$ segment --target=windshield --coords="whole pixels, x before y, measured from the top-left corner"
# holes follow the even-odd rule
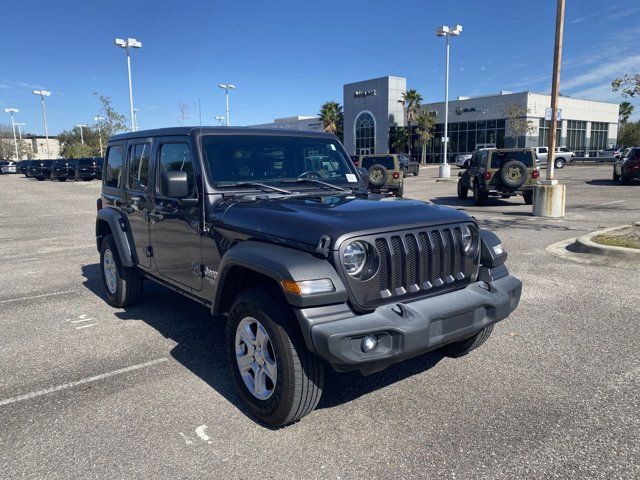
[[[301,178],[312,178],[336,184],[345,183],[358,183],[352,163],[337,140],[321,138],[271,135],[206,135],[202,140],[205,160],[208,165],[210,178],[215,185],[222,186],[226,183],[230,184],[246,182],[266,183]]]
[[[533,156],[531,152],[527,151],[496,151],[493,155],[491,161],[491,168],[500,168],[503,163],[510,160],[517,160],[523,163],[527,167],[533,167]]]
[[[362,160],[362,167],[368,169],[374,164],[378,164],[384,166],[388,170],[394,170],[394,162],[393,157],[389,156],[384,157],[364,157]]]

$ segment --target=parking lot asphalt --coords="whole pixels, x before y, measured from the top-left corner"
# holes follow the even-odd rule
[[[482,208],[457,199],[455,181],[436,181],[437,170],[431,167],[406,180],[405,195],[465,210],[499,235],[509,253],[508,268],[524,282],[521,304],[511,317],[497,325],[487,344],[465,357],[453,360],[432,352],[370,376],[330,373],[319,408],[296,424],[276,431],[264,427],[249,417],[233,390],[223,353],[223,324],[201,307],[173,292],[146,282],[143,303],[126,309],[111,309],[103,299],[94,235],[95,201],[101,191],[99,182],[39,182],[16,175],[0,177],[0,478],[457,478],[640,478],[640,333],[639,270],[582,265],[547,253],[546,246],[597,229],[640,220],[640,185],[619,186],[611,181],[611,166],[585,166],[557,170],[558,178],[568,186],[566,219],[535,219],[520,197],[492,200]]]

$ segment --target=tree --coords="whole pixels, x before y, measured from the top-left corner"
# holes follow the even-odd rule
[[[390,130],[389,140],[390,144],[391,153],[403,153],[407,146],[409,141],[409,135],[405,127],[396,126],[392,126]]]
[[[426,164],[426,159],[427,143],[431,140],[433,136],[432,132],[435,127],[436,118],[431,113],[426,111],[423,111],[417,116],[418,132],[421,144],[421,164]]]
[[[619,122],[622,124],[626,124],[633,112],[634,107],[631,103],[627,101],[620,102],[619,113]]]
[[[534,122],[527,119],[527,115],[531,111],[524,106],[517,104],[510,104],[505,106],[505,114],[508,120],[509,136],[513,141],[514,147],[518,149],[519,137],[535,133],[537,128]]]
[[[626,98],[640,96],[640,74],[627,74],[622,77],[614,79],[611,84],[612,88],[612,91],[617,92],[622,89],[621,95]]]
[[[190,108],[187,104],[183,102],[179,102],[178,105],[178,115],[177,113],[178,124],[181,126],[185,124],[185,121],[191,118]]]
[[[96,92],[93,94],[97,96],[102,107],[100,111],[100,115],[103,119],[98,122],[102,135],[103,143],[107,143],[104,140],[113,135],[120,132],[128,131],[127,120],[126,116],[117,112],[112,105],[111,97],[101,95]]]
[[[71,130],[61,132],[58,136],[61,148],[60,153],[62,157],[69,158],[76,158],[96,156],[100,156],[99,136],[97,127],[92,127],[88,126],[83,128],[82,135],[79,127],[75,127]],[[84,138],[84,144],[81,142]]]
[[[0,160],[17,160],[15,157],[15,143],[14,145],[12,126],[8,125],[0,124]],[[18,148],[19,160],[32,159],[33,153],[29,147],[29,142],[25,140],[20,141],[18,138]],[[16,131],[16,138],[18,137],[18,133]]]
[[[618,144],[623,147],[630,147],[635,146],[640,144],[640,122],[633,122],[629,123],[621,124],[618,134]]]
[[[402,93],[402,101],[409,130],[409,153],[411,153],[413,149],[412,138],[412,124],[416,117],[422,101],[423,99],[421,95],[413,88]]]
[[[338,103],[334,101],[329,101],[324,103],[321,107],[318,115],[323,127],[324,131],[334,134],[342,141],[343,139],[343,123],[344,119],[342,106]]]

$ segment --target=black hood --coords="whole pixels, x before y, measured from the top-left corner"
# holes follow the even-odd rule
[[[368,199],[345,196],[325,196],[272,199],[260,199],[252,201],[226,203],[222,205],[216,216],[222,227],[271,236],[313,246],[317,245],[322,235],[328,235],[332,240],[332,248],[336,248],[344,238],[367,232],[397,230],[421,226],[436,225],[472,220],[465,212],[415,200],[403,200],[392,198]]]

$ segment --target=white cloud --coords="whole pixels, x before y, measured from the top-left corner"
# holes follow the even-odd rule
[[[575,18],[569,21],[569,24],[573,24],[580,23],[584,21],[592,18],[599,17],[604,14],[615,9],[616,9],[616,5],[611,5],[599,11],[585,15],[584,16]]]
[[[584,73],[576,75],[566,80],[561,80],[561,89],[566,91],[600,82],[604,79],[608,79],[612,80],[623,73],[627,72],[640,70],[640,54],[637,54],[621,58],[615,62],[610,61],[597,65],[588,71]]]
[[[486,70],[486,66],[482,66],[480,69],[481,71],[485,71]]]

